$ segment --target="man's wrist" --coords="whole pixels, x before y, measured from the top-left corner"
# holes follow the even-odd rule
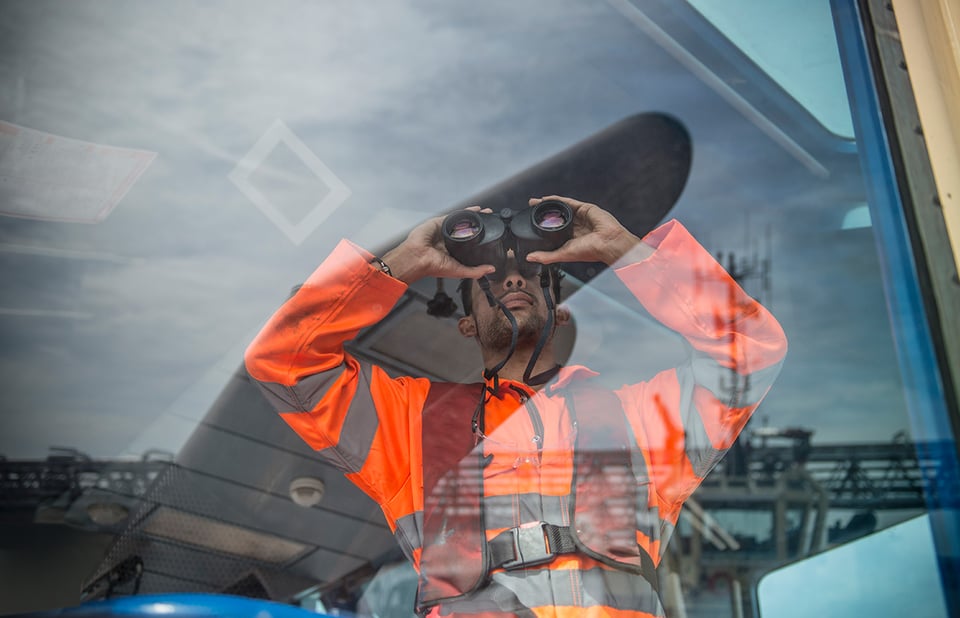
[[[379,258],[379,260],[372,263],[374,267],[383,270],[380,266],[380,262],[386,265],[389,270],[387,274],[409,285],[420,279],[421,277],[416,266],[417,262],[415,258],[403,249],[402,245],[392,249]]]
[[[393,274],[389,266],[385,261],[378,257],[374,256],[370,262],[371,266],[378,268],[382,272],[392,277]]]
[[[642,249],[645,247],[649,249],[640,238],[633,234],[626,231],[606,244],[603,262],[609,266],[621,260],[624,256],[638,251],[638,247],[640,247],[639,251],[644,254],[638,258],[641,259],[646,257],[650,254]]]

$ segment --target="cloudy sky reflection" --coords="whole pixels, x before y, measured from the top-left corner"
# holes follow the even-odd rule
[[[343,235],[374,249],[392,242],[404,225],[445,209],[631,114],[648,111],[668,112],[685,123],[693,139],[694,161],[689,184],[673,212],[712,250],[772,258],[769,289],[748,281],[779,317],[792,341],[784,372],[757,422],[813,428],[819,441],[885,441],[908,425],[870,228],[840,231],[845,213],[864,202],[857,166],[848,162],[818,176],[626,18],[616,3],[567,1],[536,3],[280,3],[98,3],[6,2],[0,18],[0,121],[98,144],[157,152],[156,159],[110,215],[98,224],[83,224],[0,217],[0,290],[0,370],[4,388],[0,453],[9,458],[44,457],[51,445],[74,447],[93,456],[110,457],[154,447],[176,450],[240,361],[239,352],[267,316]],[[302,242],[294,242],[229,179],[231,172],[276,121],[282,122],[351,192]],[[289,220],[302,218],[327,190],[289,150],[279,148],[249,178]],[[598,365],[619,355],[609,343],[593,353]],[[845,106],[844,92],[826,92],[818,98]]]

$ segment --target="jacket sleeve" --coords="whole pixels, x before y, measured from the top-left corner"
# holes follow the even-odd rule
[[[408,286],[370,266],[371,254],[343,240],[291,298],[272,316],[245,352],[246,370],[283,418],[305,442],[342,471],[388,511],[391,501],[409,481],[410,460],[419,446],[412,448],[412,439],[420,440],[419,414],[430,383],[425,378],[390,378],[382,368],[362,361],[345,352],[344,343],[354,338],[360,330],[385,318]]]
[[[671,221],[651,232],[643,241],[656,248],[653,255],[641,261],[617,267],[616,273],[652,316],[661,323],[683,336],[693,349],[687,364],[658,374],[650,381],[624,388],[619,392],[640,447],[646,453],[648,469],[663,515],[675,521],[682,504],[733,443],[777,377],[786,352],[787,340],[777,320],[759,303],[748,295],[678,221]]]

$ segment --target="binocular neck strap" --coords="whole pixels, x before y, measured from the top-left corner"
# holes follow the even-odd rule
[[[546,268],[540,273],[540,285],[547,309],[547,317],[539,339],[525,369],[523,376],[523,382],[529,385],[534,386],[545,383],[554,376],[561,366],[559,364],[535,376],[530,375],[553,330],[555,319],[555,304],[549,289],[550,285],[550,274]],[[490,306],[498,306],[511,324],[511,341],[508,353],[497,365],[492,368],[483,370],[485,379],[494,379],[493,389],[494,395],[499,389],[499,372],[512,356],[515,351],[519,333],[519,329],[516,319],[503,303],[492,294],[489,280],[484,276],[478,280],[479,286],[484,293]]]
[[[560,366],[558,365],[535,376],[530,375],[553,330],[555,315],[555,304],[549,289],[550,285],[550,275],[548,267],[544,267],[541,271],[539,276],[541,288],[547,310],[547,317],[539,339],[525,369],[523,377],[524,383],[533,386],[543,384],[555,375]]]
[[[499,299],[496,299],[490,290],[490,283],[486,276],[482,276],[478,281],[479,286],[484,293],[490,306],[498,306],[511,324],[511,340],[509,350],[505,358],[500,361],[497,365],[490,369],[484,369],[484,375],[485,379],[494,379],[494,384],[493,390],[495,395],[499,388],[499,372],[512,356],[515,350],[518,339],[519,329],[515,318],[512,314]]]

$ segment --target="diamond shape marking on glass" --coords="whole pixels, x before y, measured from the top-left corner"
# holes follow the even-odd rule
[[[299,245],[324,221],[349,198],[352,192],[286,125],[282,120],[277,119],[238,163],[228,176],[237,188],[266,215],[268,219],[288,237],[295,245]],[[329,191],[300,222],[292,222],[258,189],[252,184],[250,177],[281,143],[291,150],[317,178],[326,185]]]

